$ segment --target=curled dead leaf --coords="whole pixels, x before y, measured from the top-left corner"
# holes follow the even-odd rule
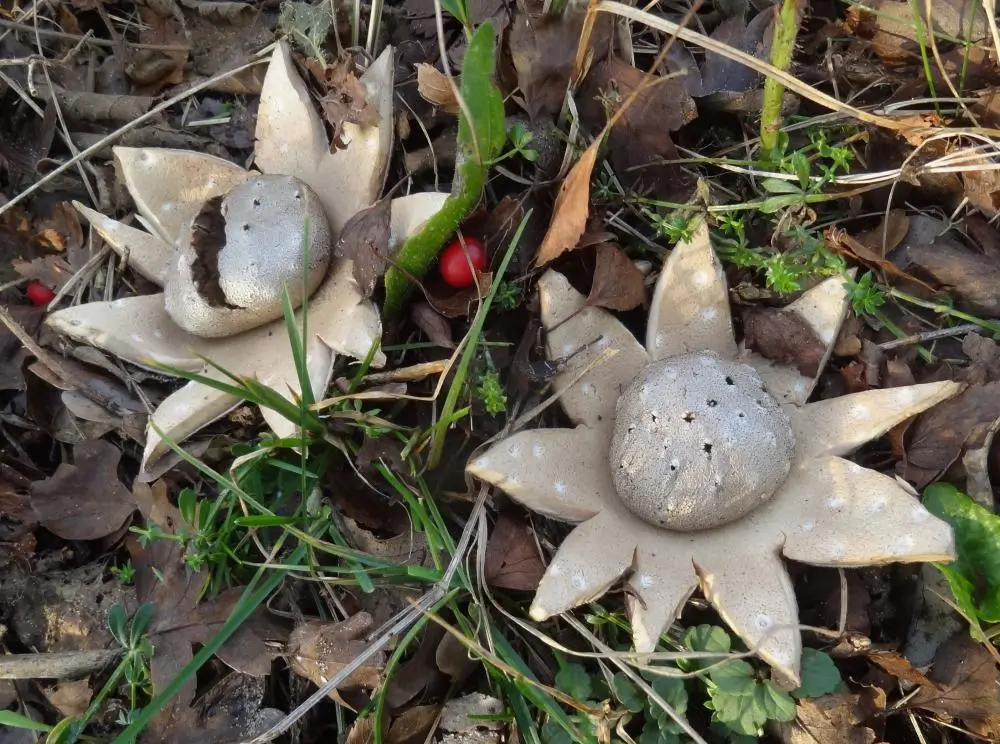
[[[417,75],[417,89],[420,96],[433,105],[448,113],[457,114],[460,110],[455,94],[454,89],[445,74],[429,63],[416,63]]]
[[[544,266],[566,252],[575,249],[581,236],[586,228],[589,211],[590,183],[597,156],[600,138],[596,138],[584,152],[568,173],[561,186],[554,206],[552,220],[540,246],[535,260],[536,266]]]
[[[301,623],[294,629],[289,639],[287,648],[288,660],[294,672],[310,680],[318,687],[324,686],[330,679],[367,649],[369,644],[364,638],[373,626],[372,615],[361,612],[341,622],[317,620],[308,620]],[[378,653],[351,674],[340,687],[346,688],[357,687],[372,689],[378,686],[384,662],[384,654]],[[336,689],[330,692],[331,698],[341,701]]]

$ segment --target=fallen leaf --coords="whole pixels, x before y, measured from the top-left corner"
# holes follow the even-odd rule
[[[204,570],[192,571],[184,560],[184,548],[181,541],[173,539],[154,540],[145,547],[131,534],[125,541],[136,570],[135,585],[139,601],[152,603],[155,609],[150,631],[154,652],[150,665],[150,672],[154,694],[161,692],[193,657],[193,644],[205,644],[224,624],[245,590],[235,586],[206,603],[201,601],[208,577]],[[262,608],[258,608],[216,653],[219,659],[235,670],[256,676],[264,676],[269,672],[272,659],[279,653],[274,644],[281,644],[288,632]],[[137,502],[148,526],[154,525],[167,534],[181,534],[190,529],[168,497],[166,486],[159,481],[149,486],[140,483],[134,490]],[[180,689],[174,699],[157,714],[151,726],[156,735],[162,735],[190,715],[189,709],[195,697],[197,680],[191,677]]]
[[[411,319],[416,326],[423,331],[429,340],[441,348],[454,349],[456,345],[453,340],[450,323],[427,303],[414,303],[410,309]]]
[[[265,691],[264,679],[238,673],[230,673],[210,687],[194,705],[186,710],[166,729],[154,732],[152,736],[144,734],[143,741],[149,740],[156,744],[188,744],[193,741],[199,744],[235,744],[255,739],[283,719],[285,715],[281,710],[261,707]]]
[[[775,722],[777,737],[783,744],[873,744],[877,737],[873,730],[861,724],[868,713],[858,694],[839,693],[824,696],[816,699],[800,699],[796,706],[796,719],[791,722]]]
[[[574,249],[586,229],[589,212],[590,183],[597,156],[600,138],[596,138],[584,152],[568,173],[561,186],[557,196],[550,225],[539,248],[535,262],[537,266],[544,266],[566,252]]]
[[[1000,382],[991,382],[984,384],[973,384],[957,396],[941,403],[918,416],[908,428],[905,449],[905,459],[897,464],[897,472],[903,477],[915,483],[917,488],[923,488],[951,465],[959,457],[966,442],[976,427],[990,424],[1000,417]]]
[[[531,529],[527,522],[506,512],[501,512],[487,543],[484,572],[486,582],[492,586],[514,590],[531,591],[536,590],[545,570]]]
[[[385,740],[387,744],[422,744],[427,737],[438,718],[440,707],[435,705],[421,705],[407,709],[394,719]]]
[[[747,23],[743,13],[737,13],[722,21],[710,34],[710,38],[763,60],[769,59],[775,9],[766,8]],[[700,70],[702,83],[700,97],[721,93],[742,93],[759,87],[760,74],[740,62],[714,52],[706,51]]]
[[[371,615],[361,612],[341,622],[321,620],[307,620],[299,623],[288,638],[287,657],[292,670],[297,674],[308,679],[318,687],[324,686],[330,679],[367,649],[369,645],[365,637],[372,628],[373,623]],[[379,652],[356,670],[339,687],[343,688],[358,687],[373,689],[378,686],[385,661],[384,653]],[[342,702],[336,688],[329,693],[332,699]]]
[[[439,671],[435,663],[436,651],[442,641],[448,635],[442,627],[435,624],[426,627],[415,650],[393,673],[386,683],[385,698],[390,709],[398,710],[416,698],[421,693],[440,679]]]
[[[492,272],[481,272],[476,270],[477,281],[469,287],[457,290],[439,282],[435,284],[429,283],[425,296],[429,305],[437,312],[448,318],[468,317],[473,311],[477,303],[486,297],[492,286]]]
[[[960,719],[973,732],[991,741],[997,741],[1000,736],[1000,674],[994,655],[980,643],[972,639],[966,630],[961,630],[939,648],[928,676],[932,684],[923,686],[909,701],[909,705]]]
[[[472,658],[469,651],[463,643],[450,633],[445,633],[438,644],[435,653],[435,663],[438,669],[449,677],[455,682],[460,682],[478,666],[476,659]]]
[[[56,535],[68,540],[96,540],[111,534],[122,527],[136,508],[134,497],[118,478],[117,469],[121,456],[119,448],[103,439],[80,443],[74,449],[74,463],[61,463],[53,476],[32,484],[32,505],[41,524]]]
[[[564,12],[535,17],[525,12],[519,12],[511,25],[509,36],[510,55],[517,74],[518,86],[523,97],[528,115],[534,120],[558,114],[561,109],[574,67],[586,11],[576,4],[569,4]],[[595,54],[603,54],[613,27],[606,14],[599,14],[591,35],[589,47]]]
[[[348,258],[353,261],[353,275],[365,297],[371,297],[377,282],[384,274],[388,265],[388,251],[390,235],[391,200],[386,198],[352,216],[345,224],[335,250],[336,255]]]
[[[64,717],[75,717],[82,716],[90,703],[92,695],[88,678],[78,680],[63,680],[50,687],[43,688],[43,694],[50,704]]]
[[[993,258],[973,252],[946,233],[947,225],[933,218],[917,215],[910,219],[910,230],[904,243],[889,257],[900,269],[929,282],[952,295],[958,307],[972,313],[993,317],[1000,315],[1000,267]]]
[[[460,108],[453,88],[445,74],[429,63],[416,63],[418,92],[426,101],[450,114],[458,114]]]
[[[378,111],[368,103],[366,88],[354,73],[353,64],[350,58],[344,58],[319,71],[319,63],[312,59],[307,62],[307,68],[325,85],[326,93],[318,100],[327,121],[333,129],[331,149],[344,149],[348,144],[342,141],[343,124],[347,122],[360,125],[375,126],[379,121]]]
[[[623,251],[612,243],[602,243],[597,246],[596,261],[592,285],[587,300],[587,305],[622,311],[632,310],[646,302],[646,292],[643,275]]]
[[[826,345],[817,337],[815,332],[803,317],[791,310],[770,308],[749,309],[742,317],[746,346],[767,358],[785,365],[794,366],[805,377],[815,377],[826,351]]]

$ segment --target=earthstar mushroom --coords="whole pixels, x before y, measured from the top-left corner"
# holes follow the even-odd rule
[[[893,562],[946,561],[955,558],[951,527],[928,513],[908,485],[843,458],[897,424],[960,392],[960,384],[943,382],[864,392],[806,404],[817,381],[736,345],[724,274],[702,221],[688,241],[675,246],[664,266],[653,295],[645,348],[610,312],[590,306],[559,272],[548,270],[538,282],[549,359],[570,359],[552,383],[574,427],[520,431],[471,459],[467,472],[499,488],[526,507],[556,519],[578,524],[558,549],[537,590],[530,613],[539,621],[598,598],[623,577],[627,582],[626,600],[636,651],[650,652],[698,586],[727,624],[790,685],[798,684],[801,646],[795,593],[781,557],[816,565],[850,567]],[[834,343],[847,310],[847,294],[841,278],[831,278],[810,289],[784,311],[798,313],[828,347]]]
[[[357,287],[350,261],[333,255],[333,245],[349,217],[376,201],[384,182],[392,142],[393,108],[393,51],[387,48],[362,76],[369,103],[380,115],[377,126],[343,125],[346,148],[330,151],[324,128],[283,42],[273,53],[262,89],[256,132],[255,163],[264,173],[249,171],[223,159],[195,152],[155,148],[114,148],[114,156],[144,230],[121,223],[76,202],[77,209],[135,271],[164,288],[162,293],[85,304],[57,311],[46,318],[47,325],[72,339],[99,347],[130,362],[162,371],[164,365],[232,384],[230,378],[205,359],[236,375],[255,378],[291,400],[300,393],[299,378],[283,317],[282,298],[286,288],[299,317],[308,312],[308,335],[304,340],[308,376],[314,398],[323,396],[330,382],[336,353],[363,359],[382,335],[379,314]],[[210,386],[190,381],[168,396],[151,415],[142,467],[147,470],[168,448],[164,436],[178,443],[237,406],[241,398]],[[418,193],[391,201],[390,241],[398,244],[441,208],[447,194]],[[263,417],[278,437],[297,436],[297,424],[268,408],[260,409]],[[380,367],[385,357],[378,351],[372,363]]]

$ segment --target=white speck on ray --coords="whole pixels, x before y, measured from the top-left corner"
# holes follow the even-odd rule
[[[911,512],[911,520],[914,522],[922,522],[927,520],[931,513],[926,508],[921,505],[916,505]]]
[[[765,613],[758,613],[754,619],[754,624],[757,629],[762,631],[770,628],[773,623],[772,617]]]
[[[717,311],[715,307],[706,307],[699,312],[699,317],[705,320],[714,320],[717,315]]]
[[[695,286],[703,287],[709,284],[710,280],[708,272],[701,270],[693,273],[691,277],[692,281]]]
[[[903,535],[896,540],[894,544],[894,551],[899,555],[905,555],[910,553],[913,549],[915,543],[914,538],[910,535]]]
[[[639,588],[643,589],[647,589],[653,586],[654,582],[653,577],[647,574],[643,574],[638,577],[638,584]]]
[[[532,449],[532,453],[535,458],[541,458],[545,453],[545,449],[544,445],[540,443],[535,443]]]
[[[585,577],[582,572],[575,572],[572,578],[572,585],[575,589],[580,590],[584,590],[587,586],[587,582]]]
[[[567,487],[564,481],[556,481],[554,485],[554,489],[557,493],[562,494],[566,493]]]
[[[851,407],[850,416],[857,420],[863,420],[870,417],[870,412],[867,406],[858,403]]]
[[[827,500],[827,507],[831,510],[838,510],[843,507],[845,503],[844,499],[838,496],[833,496]]]

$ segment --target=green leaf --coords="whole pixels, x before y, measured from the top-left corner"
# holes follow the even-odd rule
[[[1000,517],[981,506],[953,486],[945,484],[935,484],[924,490],[924,503],[929,511],[949,523],[954,528],[958,558],[951,566],[952,570],[964,577],[970,585],[982,588],[976,597],[979,617],[987,623],[1000,622]]]
[[[781,721],[792,721],[796,716],[796,703],[789,693],[779,689],[770,679],[757,684],[754,696],[757,704],[764,712],[767,719]]]
[[[544,744],[574,744],[573,740],[569,733],[555,721],[550,718],[542,727],[540,733],[540,737]]]
[[[771,178],[763,180],[760,184],[761,188],[765,191],[772,194],[787,194],[802,195],[802,190],[796,183],[782,179]]]
[[[827,654],[816,649],[804,648],[802,653],[801,666],[801,686],[790,693],[797,698],[816,698],[836,691],[842,683],[842,679],[838,669],[832,658]]]
[[[569,663],[558,671],[555,678],[555,684],[556,688],[578,701],[582,701],[590,699],[593,693],[592,681],[586,670],[581,664]]]
[[[44,732],[50,731],[52,727],[42,722],[37,721],[14,711],[4,710],[0,712],[0,726],[4,726],[35,731]]]
[[[731,651],[732,639],[725,629],[718,626],[707,624],[702,624],[686,630],[682,638],[683,643],[690,651],[725,654]],[[718,661],[714,659],[684,659],[678,661],[678,665],[682,670],[689,671],[702,669]]]
[[[711,670],[709,674],[711,680],[720,692],[731,695],[749,695],[753,693],[756,680],[753,668],[748,662],[737,659],[728,662]]]
[[[680,744],[681,740],[677,733],[664,730],[653,720],[647,720],[640,735],[637,738],[637,744]]]
[[[396,256],[396,264],[387,271],[385,278],[386,297],[383,311],[389,315],[399,313],[412,287],[407,275],[421,279],[437,257],[441,249],[465,217],[480,201],[490,163],[499,155],[506,139],[503,97],[493,82],[496,48],[496,39],[492,23],[487,22],[479,26],[470,38],[463,62],[460,91],[467,110],[460,110],[455,175],[451,193],[440,210],[406,241]]]
[[[622,672],[617,672],[612,679],[612,690],[615,696],[627,710],[633,713],[637,713],[643,710],[646,701],[645,698],[632,681]]]
[[[677,677],[658,676],[651,681],[651,686],[658,695],[680,715],[686,712],[689,698],[685,681]],[[660,706],[650,702],[649,706],[651,710],[660,711],[665,716],[667,715]]]
[[[766,715],[762,708],[757,704],[753,695],[731,695],[715,691],[710,700],[711,705],[706,706],[715,711],[715,718],[736,733],[752,736],[758,734],[767,719]]]

